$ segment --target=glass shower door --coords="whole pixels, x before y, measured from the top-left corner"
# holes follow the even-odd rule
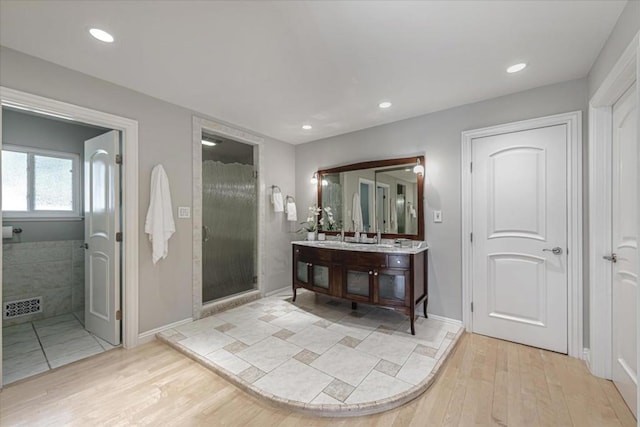
[[[225,163],[215,160],[204,160],[202,165],[203,195],[203,205],[202,220],[203,224],[202,261],[202,271],[203,275],[202,294],[203,303],[209,302],[256,288],[256,241],[257,219],[256,181],[253,164]],[[233,142],[225,140],[225,144]]]

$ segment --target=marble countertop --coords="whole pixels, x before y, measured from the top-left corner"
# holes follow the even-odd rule
[[[390,244],[374,244],[358,243],[334,241],[324,240],[326,241],[293,241],[292,244],[320,248],[339,250],[383,253],[406,254],[417,254],[425,251],[429,249],[428,245],[426,241],[412,241],[413,247],[401,247]]]

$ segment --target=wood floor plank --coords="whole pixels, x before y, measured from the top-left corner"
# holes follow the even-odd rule
[[[150,343],[131,350],[117,349],[96,356],[8,386],[0,394],[0,425],[99,426],[161,425],[166,426],[276,426],[284,427],[457,426],[477,425],[524,426],[530,425],[577,426],[634,426],[635,419],[611,382],[591,376],[583,362],[566,356],[477,335],[465,334],[431,388],[415,400],[401,407],[377,415],[349,418],[319,418],[280,409],[250,396],[200,365],[159,342]]]

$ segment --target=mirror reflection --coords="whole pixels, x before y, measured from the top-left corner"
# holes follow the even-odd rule
[[[382,161],[380,166],[351,170],[347,167],[337,168],[343,171],[323,171],[319,172],[319,204],[324,208],[330,208],[335,220],[335,225],[322,227],[324,231],[335,231],[375,233],[379,231],[384,234],[416,236],[420,234],[419,225],[422,213],[420,207],[422,197],[418,197],[422,188],[422,175],[414,173],[413,169],[417,162],[406,163],[406,158],[402,164],[388,164],[394,161]]]

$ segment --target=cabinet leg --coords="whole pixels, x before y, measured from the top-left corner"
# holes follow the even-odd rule
[[[415,335],[415,328],[414,321],[414,317],[412,316],[410,321],[411,333],[413,335]]]
[[[351,304],[352,310],[357,310],[357,302],[352,302]]]
[[[425,298],[425,300],[423,304],[424,313],[424,317],[427,318],[428,318],[427,311],[428,298],[429,297]]]
[[[293,295],[292,302],[295,302],[297,294],[297,289],[294,284],[293,289]]]

